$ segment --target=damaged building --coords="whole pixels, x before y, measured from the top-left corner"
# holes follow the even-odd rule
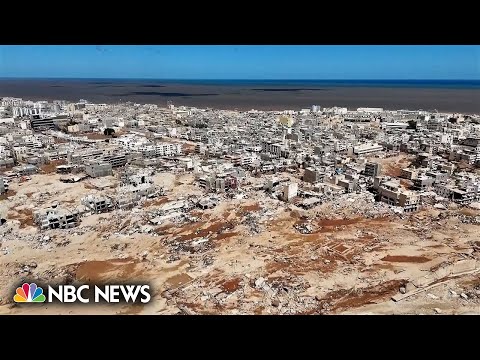
[[[43,210],[38,210],[33,213],[35,222],[42,230],[49,229],[64,229],[71,228],[77,226],[80,220],[80,214],[77,210],[71,211],[55,207],[51,207]]]
[[[130,208],[137,205],[142,199],[152,198],[164,195],[164,189],[149,183],[142,183],[136,186],[132,185],[123,185],[118,188],[116,198],[117,202],[117,206],[122,209],[125,208]]]
[[[91,161],[86,162],[85,169],[85,173],[91,177],[94,178],[107,176],[111,176],[113,174],[112,170],[112,166],[110,163],[106,162],[99,162],[91,160]]]
[[[104,196],[96,196],[91,194],[81,199],[81,203],[84,205],[87,212],[96,213],[96,214],[101,213],[108,212],[114,210],[115,206],[114,202],[111,198]]]
[[[403,189],[398,181],[390,180],[386,180],[380,177],[376,177],[374,187],[378,193],[379,200],[393,206],[398,206],[403,208],[405,212],[410,212],[417,211],[420,206],[420,197],[415,192]]]

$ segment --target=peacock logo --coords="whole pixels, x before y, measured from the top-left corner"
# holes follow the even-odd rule
[[[36,287],[38,286],[34,283],[29,284],[25,282],[22,286],[17,288],[14,296],[14,300],[16,303],[29,302],[45,302],[46,298],[41,287]]]

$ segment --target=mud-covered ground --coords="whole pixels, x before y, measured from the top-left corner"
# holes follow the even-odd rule
[[[266,193],[243,188],[244,198],[223,200],[213,209],[203,210],[196,208],[188,210],[187,219],[169,221],[156,225],[149,223],[151,213],[188,195],[202,196],[203,192],[193,182],[193,174],[162,173],[155,176],[155,183],[165,188],[166,196],[145,202],[132,209],[85,216],[78,227],[66,230],[59,229],[40,231],[33,222],[33,211],[47,206],[54,201],[66,208],[79,206],[82,197],[90,193],[114,194],[117,181],[114,177],[100,179],[109,185],[102,190],[93,182],[61,183],[57,174],[35,175],[24,183],[11,183],[11,191],[0,203],[1,215],[8,220],[0,229],[0,314],[177,314],[340,314],[345,313],[418,314],[480,313],[480,280],[476,271],[452,274],[436,279],[433,287],[415,287],[418,292],[398,301],[391,300],[405,286],[407,295],[411,290],[407,284],[429,276],[441,267],[468,260],[478,260],[480,252],[479,211],[453,206],[447,210],[427,208],[409,215],[397,215],[384,204],[373,203],[363,195],[350,194],[307,211],[269,197]],[[14,289],[23,279],[52,284],[89,282],[93,283],[148,282],[152,290],[152,300],[146,305],[91,305],[13,304]],[[308,231],[299,231],[307,225]]]

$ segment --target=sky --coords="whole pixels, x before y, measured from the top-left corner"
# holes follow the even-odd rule
[[[355,45],[351,46],[301,45],[224,45],[165,45],[153,46],[135,45],[125,46],[79,45],[19,46],[0,46],[0,77],[51,78],[139,78],[162,79],[310,79],[314,80],[327,79],[449,79],[480,80],[480,46],[466,46],[455,45],[447,46]]]

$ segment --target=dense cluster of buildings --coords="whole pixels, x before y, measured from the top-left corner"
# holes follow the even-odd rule
[[[55,163],[57,172],[81,179],[85,177],[97,178],[124,173],[128,168],[191,172],[195,174],[197,185],[207,193],[229,194],[248,189],[268,192],[279,199],[307,208],[326,202],[337,194],[371,192],[379,200],[407,212],[418,210],[425,202],[453,201],[461,205],[480,200],[480,179],[475,170],[480,166],[480,119],[477,115],[449,114],[423,111],[387,110],[380,108],[360,108],[353,110],[338,107],[326,108],[314,104],[311,109],[276,111],[232,111],[168,106],[164,108],[148,104],[93,104],[83,100],[76,103],[40,101],[36,102],[13,98],[2,98],[0,104],[0,192],[6,192],[10,181],[40,172],[45,165]],[[122,201],[90,197],[82,204],[94,212],[130,204],[142,196],[151,196],[155,191],[148,182],[138,182],[122,187]],[[42,226],[68,226],[76,221],[76,216],[67,216],[54,208],[37,215]],[[394,173],[382,172],[382,161],[402,155],[409,156],[412,162]],[[265,176],[264,187],[249,188],[250,179]]]

